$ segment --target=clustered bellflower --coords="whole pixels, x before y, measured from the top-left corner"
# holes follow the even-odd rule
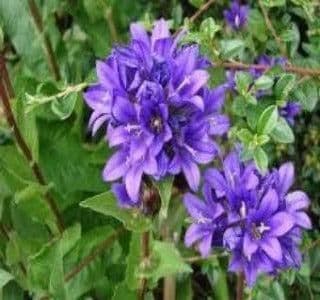
[[[212,89],[207,88],[208,74],[206,69],[209,65],[209,61],[200,55],[198,44],[180,45],[182,34],[175,37],[171,36],[166,20],[162,19],[156,22],[151,35],[139,24],[135,23],[130,26],[131,40],[128,45],[119,45],[114,47],[109,57],[96,63],[98,81],[85,92],[86,103],[93,111],[89,123],[94,134],[102,125],[107,131],[107,140],[110,146],[115,148],[115,152],[108,161],[103,172],[104,181],[119,181],[112,187],[122,207],[140,206],[142,193],[142,176],[147,175],[157,180],[166,175],[183,173],[191,189],[197,190],[200,179],[199,165],[211,162],[219,150],[212,137],[223,134],[228,130],[229,124],[228,118],[220,113],[223,104],[225,88],[223,86]]]
[[[301,255],[299,248],[301,241],[302,229],[311,229],[311,222],[305,211],[309,205],[309,200],[306,194],[301,191],[288,192],[294,181],[294,169],[292,163],[286,163],[263,176],[258,172],[253,163],[244,164],[240,162],[236,152],[231,152],[223,162],[223,170],[213,169],[206,170],[203,191],[205,202],[191,194],[185,195],[184,202],[187,210],[192,218],[193,222],[186,232],[185,243],[188,247],[195,244],[202,255],[206,256],[211,252],[213,247],[223,247],[232,253],[229,267],[229,271],[244,272],[247,283],[251,287],[256,280],[257,276],[263,273],[273,275],[283,269],[301,266]]]
[[[247,23],[249,11],[249,7],[246,5],[240,5],[239,1],[235,0],[237,1],[233,1],[230,5],[230,7],[228,10],[224,10],[223,14],[226,21],[229,26],[234,30],[239,30],[243,28]]]

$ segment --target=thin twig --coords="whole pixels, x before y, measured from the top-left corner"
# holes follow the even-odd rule
[[[86,267],[98,256],[116,240],[119,236],[120,235],[125,232],[125,230],[122,226],[109,236],[97,246],[95,250],[87,256],[75,267],[69,272],[66,274],[64,278],[65,282],[68,282],[78,274]]]
[[[269,17],[266,9],[261,1],[262,0],[258,0],[258,3],[259,5],[265,20],[266,25],[274,38],[280,50],[282,55],[285,57],[287,57],[287,52],[285,47],[282,42],[281,38],[277,35],[276,31]]]
[[[43,45],[46,55],[49,67],[54,76],[55,80],[59,81],[61,79],[59,67],[55,56],[51,42],[47,33],[44,32],[44,28],[42,18],[38,7],[34,0],[28,0],[29,9],[34,22],[37,29],[40,35],[42,36],[43,40]]]
[[[142,233],[141,240],[142,264],[144,265],[148,262],[150,254],[150,235],[149,231]],[[138,291],[138,299],[140,300],[144,300],[145,292],[146,294],[147,284],[147,280],[144,276],[142,279],[141,277],[140,285]]]
[[[266,71],[271,68],[270,66],[262,64],[248,64],[240,62],[234,61],[230,62],[225,62],[217,63],[216,66],[220,66],[228,69],[239,70],[246,70],[251,69],[263,71]],[[284,71],[291,73],[295,73],[304,76],[320,77],[320,69],[306,68],[291,65],[287,65],[282,67]]]
[[[25,140],[17,124],[11,107],[10,100],[9,96],[7,92],[8,88],[5,86],[5,82],[2,79],[2,75],[3,71],[6,67],[2,58],[0,58],[0,98],[3,104],[4,112],[7,122],[12,130],[14,135],[16,139],[17,144],[26,158],[29,163],[33,173],[35,177],[39,184],[46,186],[47,184],[43,174],[38,164],[35,160],[30,149]],[[56,219],[56,224],[61,234],[64,228],[62,217],[56,204],[54,200],[51,195],[47,192],[44,198],[54,215]]]
[[[237,276],[237,281],[236,296],[236,300],[243,300],[244,298],[244,276],[243,272],[240,272]]]
[[[207,10],[208,10],[211,5],[216,1],[214,0],[209,0],[209,1],[205,3],[191,16],[189,20],[190,20],[191,23],[195,22],[196,19]]]

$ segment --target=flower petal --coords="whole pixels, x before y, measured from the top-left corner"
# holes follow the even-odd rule
[[[206,234],[199,243],[198,246],[199,251],[201,255],[201,256],[206,257],[210,254],[211,250],[212,240],[212,234]]]
[[[289,211],[296,211],[305,209],[308,207],[310,202],[308,197],[304,192],[300,191],[295,191],[286,195],[285,200]]]
[[[207,234],[200,225],[196,224],[193,224],[189,226],[185,234],[184,241],[186,246],[189,247],[196,242],[202,239],[203,236]]]
[[[261,247],[268,256],[272,259],[278,262],[281,262],[282,258],[282,251],[280,243],[277,238],[269,237],[268,238],[261,240]]]
[[[282,236],[287,233],[290,229],[292,229],[295,223],[293,217],[288,213],[284,212],[280,212],[272,216],[268,222],[268,224],[271,228],[270,233],[270,235],[275,236]]]
[[[143,171],[140,165],[136,166],[134,166],[129,169],[125,177],[125,184],[127,192],[132,201],[137,201],[139,197],[139,194],[141,182]]]
[[[111,157],[108,161],[103,171],[103,179],[106,181],[113,181],[121,177],[125,174],[128,169],[128,167],[126,163],[127,155],[126,157],[127,153],[124,151],[119,151],[114,154]]]
[[[259,214],[264,217],[267,218],[273,214],[278,208],[279,204],[279,199],[277,194],[275,190],[273,189],[269,189],[264,196],[261,201],[259,209]]]
[[[197,197],[190,193],[188,193],[184,196],[183,201],[185,206],[189,214],[191,215],[195,222],[200,223],[205,223],[206,218],[207,214],[206,212],[207,208],[204,202]]]
[[[309,217],[306,213],[302,212],[297,212],[299,213],[295,213],[294,216],[295,223],[299,226],[305,229],[311,229],[312,227],[311,221]]]
[[[294,180],[294,168],[293,163],[289,162],[284,164],[279,168],[279,181],[280,193],[284,196],[292,185]]]
[[[243,247],[243,252],[246,257],[250,260],[252,255],[253,254],[257,251],[258,247],[258,243],[254,240],[252,239],[248,233],[246,233],[244,234]]]
[[[188,184],[193,191],[195,191],[198,189],[200,181],[200,172],[197,164],[191,161],[191,160],[187,160],[182,162],[182,171],[185,176],[186,180],[187,180]]]

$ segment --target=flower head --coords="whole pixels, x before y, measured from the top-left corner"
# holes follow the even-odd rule
[[[212,241],[220,241],[220,246],[224,246],[232,255],[229,267],[231,271],[244,272],[248,285],[252,286],[259,274],[275,274],[281,269],[300,266],[301,256],[299,249],[302,230],[311,228],[311,222],[305,211],[308,207],[309,203],[307,195],[301,191],[288,192],[294,180],[294,172],[292,163],[287,163],[265,175],[260,175],[252,163],[246,164],[241,163],[237,153],[233,152],[227,156],[223,162],[223,171],[215,169],[209,169],[205,174],[204,192],[206,205],[199,201],[201,209],[196,210],[189,207],[197,207],[196,198],[186,195],[185,204],[189,213],[195,221],[189,228],[186,235],[186,245],[189,246],[194,243],[198,243],[202,255],[208,255],[211,251],[207,243],[204,251],[200,246],[211,241],[211,249],[214,245]],[[201,224],[200,220],[205,220]]]
[[[199,48],[196,44],[180,46],[179,42],[181,35],[175,38],[171,36],[166,20],[158,20],[150,36],[140,24],[132,24],[130,28],[131,34],[131,40],[129,44],[114,47],[110,56],[104,60],[98,61],[96,66],[98,82],[87,90],[84,96],[87,104],[93,111],[89,124],[94,134],[102,126],[107,129],[107,141],[111,147],[115,147],[116,151],[107,162],[103,175],[104,181],[113,181],[122,179],[125,189],[116,186],[115,190],[127,204],[139,203],[142,177],[148,175],[158,179],[169,174],[183,173],[189,185],[193,190],[197,190],[200,179],[200,174],[198,164],[206,164],[215,157],[218,151],[218,147],[213,140],[211,136],[224,134],[229,128],[228,119],[220,113],[224,98],[224,87],[219,87],[213,90],[208,90],[207,83],[209,75],[207,71],[208,61],[200,55]]]
[[[249,10],[248,6],[244,5],[240,5],[238,1],[233,1],[231,4],[229,9],[224,11],[224,17],[226,21],[231,28],[235,30],[238,30],[244,27],[247,23],[248,16]]]

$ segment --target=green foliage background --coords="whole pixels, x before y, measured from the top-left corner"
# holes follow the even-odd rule
[[[235,277],[227,272],[227,258],[222,252],[205,260],[197,259],[197,252],[183,247],[183,233],[188,221],[179,197],[172,193],[172,178],[158,185],[162,202],[159,216],[152,220],[140,216],[137,212],[119,210],[107,184],[101,181],[101,171],[110,153],[101,132],[94,138],[88,132],[87,125],[89,113],[83,102],[81,92],[85,86],[95,80],[95,60],[106,56],[114,43],[127,42],[129,23],[141,20],[150,29],[154,20],[163,17],[170,20],[173,32],[184,24],[191,29],[185,40],[199,42],[203,52],[219,65],[211,70],[211,84],[216,85],[224,81],[224,69],[219,63],[232,60],[252,63],[252,58],[264,53],[276,56],[282,55],[265,22],[257,1],[249,1],[251,10],[248,28],[238,33],[231,32],[223,22],[222,13],[229,1],[217,1],[192,24],[189,19],[205,1],[201,0],[178,1],[114,0],[36,0],[43,22],[43,31],[39,32],[32,17],[26,0],[0,0],[0,51],[5,56],[15,95],[11,102],[18,125],[32,152],[34,161],[38,162],[47,182],[45,186],[39,184],[33,176],[30,163],[16,145],[14,137],[4,118],[4,111],[0,110],[0,299],[9,300],[32,299],[102,299],[125,300],[136,299],[136,291],[142,277],[147,278],[150,290],[145,299],[160,299],[162,295],[163,277],[175,274],[177,287],[177,299],[235,299]],[[301,270],[291,270],[275,278],[262,277],[252,291],[245,291],[248,299],[320,299],[320,251],[319,247],[320,185],[320,140],[319,77],[283,74],[282,70],[272,69],[256,82],[242,72],[237,77],[238,97],[228,97],[226,109],[232,119],[233,125],[226,148],[239,141],[245,145],[247,158],[253,158],[261,169],[278,165],[286,160],[295,161],[298,187],[307,191],[312,201],[310,212],[314,228],[306,234],[302,248],[306,257]],[[273,25],[285,48],[291,64],[307,68],[320,68],[320,6],[318,0],[263,0]],[[305,109],[293,129],[279,119],[277,108],[291,97],[299,101]],[[148,229],[153,231],[151,261],[146,265],[141,264],[140,233]],[[269,88],[275,77],[279,77],[272,96],[264,104],[258,103],[247,87],[252,84],[257,88]],[[49,67],[44,44],[45,35],[49,37],[61,78],[57,81]],[[55,219],[45,199],[48,192],[55,199],[64,221],[65,230],[60,234]],[[162,232],[164,225],[169,233],[165,238]]]

